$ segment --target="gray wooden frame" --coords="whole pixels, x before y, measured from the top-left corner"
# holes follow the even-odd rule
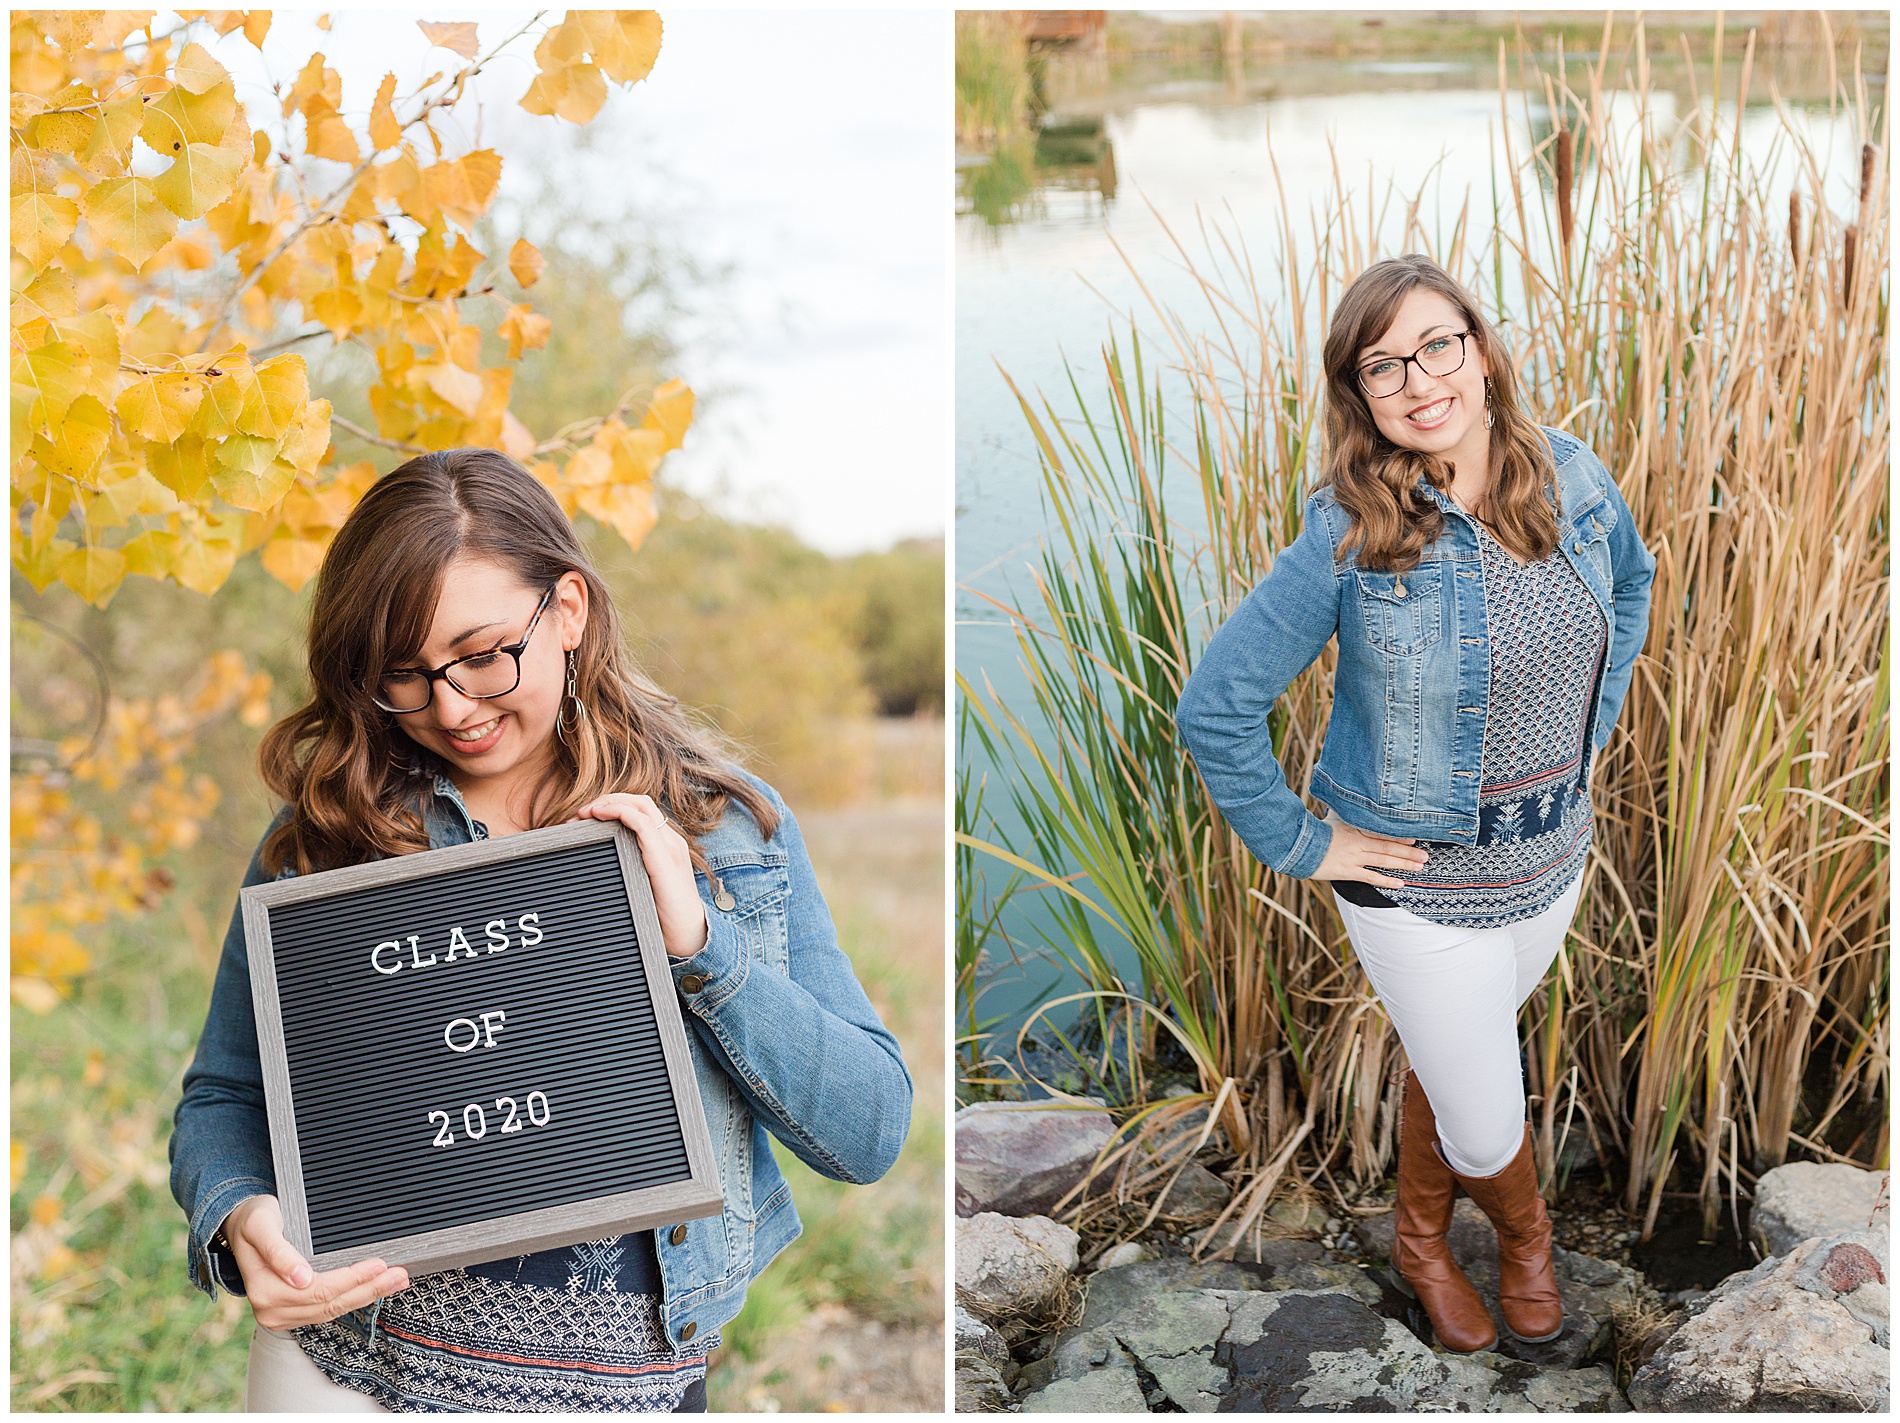
[[[618,822],[589,820],[243,888],[241,900],[276,1179],[286,1238],[318,1269],[338,1268],[375,1256],[420,1274],[721,1213],[723,1202],[717,1168],[650,886],[634,833]],[[690,1170],[690,1179],[365,1243],[314,1255],[270,933],[269,910],[276,906],[595,844],[614,840],[628,896]]]

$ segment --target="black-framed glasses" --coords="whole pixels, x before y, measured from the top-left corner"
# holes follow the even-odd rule
[[[545,591],[521,639],[513,644],[451,660],[436,669],[412,668],[397,669],[383,673],[371,695],[378,707],[398,715],[424,710],[432,702],[434,682],[445,679],[457,692],[472,700],[489,699],[513,692],[520,682],[520,658],[558,585],[558,581]]]
[[[1442,377],[1455,373],[1464,364],[1466,339],[1477,334],[1473,329],[1431,339],[1409,356],[1384,356],[1360,366],[1356,373],[1362,390],[1370,398],[1386,398],[1403,390],[1409,377],[1408,366],[1415,363],[1429,376]]]

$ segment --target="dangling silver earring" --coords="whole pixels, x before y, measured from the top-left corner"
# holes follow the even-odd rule
[[[1493,389],[1491,379],[1487,376],[1485,380],[1485,424],[1487,429],[1494,428],[1496,419],[1493,403]]]
[[[586,718],[586,707],[577,694],[577,658],[575,649],[568,649],[566,656],[566,688],[557,718],[557,733],[565,743],[569,731],[578,730]]]

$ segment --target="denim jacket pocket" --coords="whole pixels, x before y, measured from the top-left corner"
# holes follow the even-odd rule
[[[711,869],[716,882],[707,896],[714,912],[721,913],[740,929],[753,957],[784,973],[789,970],[789,950],[785,905],[789,889],[789,872],[785,863],[770,859],[723,862],[715,860]]]
[[[1405,573],[1382,572],[1354,569],[1354,578],[1365,623],[1366,641],[1374,648],[1396,657],[1418,656],[1441,638],[1444,620],[1441,568],[1435,564],[1423,564]]]

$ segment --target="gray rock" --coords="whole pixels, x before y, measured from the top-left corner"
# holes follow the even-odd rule
[[[1869,1328],[1876,1346],[1890,1350],[1888,1285],[1886,1274],[1886,1234],[1864,1231],[1817,1240],[1806,1247],[1803,1261],[1794,1274],[1794,1284],[1801,1289],[1841,1304],[1852,1317]]]
[[[1842,1163],[1794,1162],[1768,1171],[1757,1181],[1748,1231],[1766,1257],[1784,1255],[1803,1240],[1875,1229],[1884,1235],[1889,1232],[1890,1212],[1886,1189],[1888,1172],[1864,1170]]]
[[[1142,1262],[1154,1258],[1152,1252],[1138,1241],[1130,1240],[1118,1244],[1107,1251],[1099,1258],[1096,1267],[1098,1271]]]
[[[1366,1411],[1627,1411],[1607,1369],[1554,1370],[1489,1353],[1463,1357],[1431,1351],[1397,1321],[1382,1318],[1345,1290],[1158,1290],[1130,1300],[1111,1321],[1070,1333],[1044,1364],[1027,1367],[1018,1381],[1025,1411],[1131,1412]]]
[[[1784,1257],[1773,1257],[1720,1283],[1636,1373],[1629,1387],[1629,1399],[1640,1411],[1888,1411],[1891,1354],[1876,1341],[1874,1327],[1857,1315],[1847,1302],[1872,1286],[1884,1291],[1884,1282],[1863,1278],[1867,1259],[1885,1239],[1879,1232],[1862,1233],[1803,1241]]]
[[[1461,1197],[1456,1203],[1447,1238],[1455,1260],[1482,1297],[1499,1330],[1497,1353],[1552,1369],[1572,1370],[1601,1356],[1613,1342],[1612,1318],[1617,1310],[1637,1303],[1642,1287],[1641,1276],[1622,1264],[1555,1248],[1553,1263],[1566,1315],[1564,1331],[1555,1339],[1537,1344],[1521,1342],[1505,1330],[1497,1301],[1496,1233],[1490,1222],[1472,1201]],[[1366,1254],[1389,1260],[1393,1236],[1393,1217],[1387,1213],[1360,1219],[1356,1233]]]
[[[1018,1216],[1036,1215],[1050,1209],[1082,1179],[1115,1132],[1113,1121],[1103,1110],[1044,1102],[1025,1103],[977,1103],[959,1110],[955,1116],[956,1206],[958,1215],[967,1217],[989,1211]]]
[[[959,1303],[954,1310],[954,1345],[956,1353],[973,1352],[987,1359],[1001,1372],[1013,1367],[1008,1347],[1001,1335],[971,1314]]]
[[[1197,1162],[1190,1161],[1183,1167],[1163,1198],[1158,1213],[1164,1217],[1181,1220],[1200,1220],[1218,1214],[1232,1198],[1232,1191],[1225,1182]]]
[[[1015,1399],[994,1362],[974,1351],[958,1350],[955,1356],[955,1412],[1010,1412]]]
[[[1097,1331],[1072,1340],[1047,1361],[1053,1366],[1053,1380],[1021,1398],[1021,1412],[1146,1413],[1148,1409],[1132,1357],[1111,1332]]]
[[[1271,1287],[1275,1272],[1260,1266],[1223,1262],[1197,1263],[1189,1259],[1176,1258],[1148,1261],[1100,1270],[1087,1278],[1085,1302],[1076,1330],[1084,1332],[1109,1323],[1138,1302],[1165,1293],[1183,1290],[1263,1290]]]
[[[1070,1273],[1076,1265],[1079,1239],[1074,1230],[1039,1216],[1017,1219],[994,1213],[984,1213],[956,1222],[956,1298],[974,1318],[994,1326],[1006,1321],[1045,1318],[1062,1311],[1070,1297]]]

